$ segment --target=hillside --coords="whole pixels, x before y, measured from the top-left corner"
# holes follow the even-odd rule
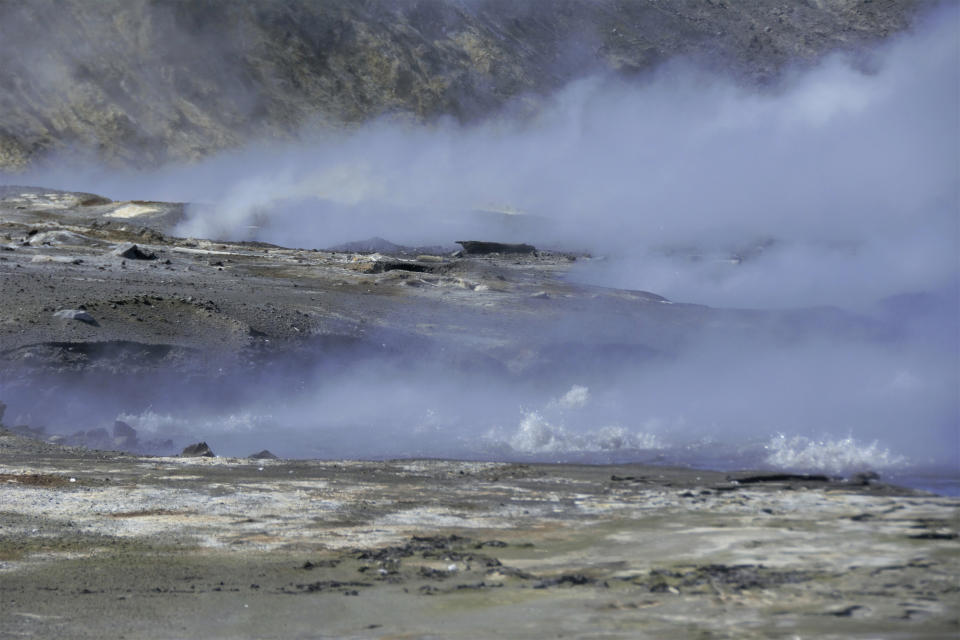
[[[306,127],[340,126],[384,115],[421,121],[447,114],[463,122],[480,118],[520,97],[535,98],[589,72],[637,75],[676,55],[688,56],[754,83],[771,83],[786,66],[812,61],[830,51],[857,49],[908,26],[921,0],[772,2],[573,0],[514,2],[503,0],[329,0],[254,0],[249,2],[152,0],[35,0],[28,3],[0,0],[0,168],[16,169],[49,157],[90,157],[115,166],[155,166],[172,161],[192,160],[257,139],[291,138]]]

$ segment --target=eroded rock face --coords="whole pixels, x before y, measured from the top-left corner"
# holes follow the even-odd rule
[[[121,450],[136,450],[139,445],[139,441],[137,433],[130,425],[125,422],[120,420],[115,420],[113,428],[113,440],[114,446]]]
[[[215,457],[215,455],[205,441],[189,445],[184,448],[181,453],[181,457]]]
[[[497,242],[483,241],[457,241],[463,248],[464,254],[480,255],[497,253],[512,254],[534,254],[536,251],[536,247],[525,243],[514,244]]]
[[[0,168],[24,167],[51,151],[95,156],[118,165],[151,166],[177,160],[193,160],[252,139],[287,135],[309,122],[354,123],[390,113],[424,119],[446,114],[465,121],[482,117],[520,95],[543,94],[591,71],[635,74],[679,54],[731,69],[754,82],[767,82],[787,64],[808,61],[839,48],[854,48],[906,27],[921,0],[774,4],[757,0],[734,2],[685,2],[594,0],[561,0],[557,2],[509,2],[505,0],[382,0],[360,3],[353,0],[217,3],[38,0],[4,4],[0,10],[0,38],[5,54],[0,76],[4,97],[0,120]]]

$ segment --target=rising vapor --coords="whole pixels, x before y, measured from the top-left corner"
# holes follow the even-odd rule
[[[705,334],[665,361],[636,363],[607,377],[573,371],[523,384],[444,370],[426,361],[400,371],[379,365],[345,363],[334,379],[317,372],[302,391],[274,402],[240,407],[231,435],[264,431],[287,438],[287,452],[308,450],[315,455],[560,456],[621,449],[680,452],[716,444],[767,449],[771,465],[833,468],[921,463],[958,464],[958,221],[960,173],[958,9],[950,5],[866,55],[833,54],[814,68],[789,71],[776,85],[760,89],[702,70],[688,60],[671,60],[638,79],[598,76],[577,80],[530,110],[507,109],[501,116],[468,126],[444,119],[425,125],[382,120],[334,134],[306,134],[295,144],[258,145],[188,166],[147,173],[47,172],[30,175],[32,182],[102,192],[112,197],[194,202],[177,233],[187,236],[261,240],[289,246],[323,248],[376,235],[409,245],[446,244],[465,236],[585,250],[594,255],[569,277],[595,285],[652,291],[672,300],[728,308],[780,310],[829,306],[834,322],[779,339]],[[124,417],[144,428],[172,428],[162,411]],[[588,389],[589,402],[564,407],[562,400],[575,388]],[[211,439],[226,423],[210,420]],[[386,433],[390,446],[369,445]],[[563,327],[572,336],[592,327]]]

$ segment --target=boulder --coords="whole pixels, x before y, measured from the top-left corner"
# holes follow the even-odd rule
[[[265,449],[261,451],[250,455],[249,459],[261,460],[268,459],[278,459],[279,457],[268,450]]]
[[[128,437],[137,438],[137,432],[128,424],[120,420],[116,420],[113,427],[113,437]]]
[[[113,441],[115,446],[123,448],[135,448],[138,444],[138,436],[136,430],[123,421],[118,420],[114,422],[113,431]]]
[[[53,314],[55,318],[80,321],[93,326],[98,326],[96,319],[87,312],[83,310],[73,309],[66,309],[57,311]]]
[[[518,254],[532,254],[537,251],[534,246],[527,244],[511,244],[495,242],[477,241],[456,241],[456,243],[462,245],[464,254],[473,255],[478,255],[495,253]]]
[[[153,260],[157,258],[156,254],[144,250],[134,243],[124,243],[119,245],[111,252],[113,255],[132,260]]]
[[[189,445],[183,449],[180,455],[182,457],[215,457],[215,455],[206,442],[201,442]]]

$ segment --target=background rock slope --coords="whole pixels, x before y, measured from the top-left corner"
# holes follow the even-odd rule
[[[45,158],[95,158],[113,165],[148,167],[172,161],[192,160],[253,140],[288,138],[308,127],[337,126],[386,115],[421,120],[447,115],[462,121],[481,118],[511,102],[520,111],[535,109],[535,98],[589,72],[636,74],[681,54],[754,82],[769,83],[788,65],[806,63],[837,49],[856,50],[907,26],[921,1],[809,0],[805,2],[560,0],[554,2],[487,0],[333,0],[328,2],[259,0],[249,2],[149,0],[39,0],[28,2],[0,1],[0,168],[18,169]]]

